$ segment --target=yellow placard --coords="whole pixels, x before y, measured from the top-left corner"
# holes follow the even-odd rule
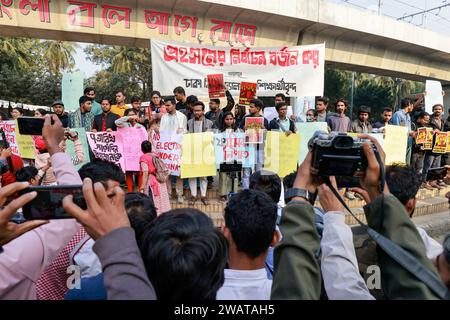
[[[384,151],[386,155],[385,164],[388,165],[395,163],[406,163],[406,157],[408,138],[408,130],[406,127],[391,125],[387,125],[385,128],[385,132]]]
[[[181,172],[181,178],[189,178],[213,176],[216,176],[216,165],[214,148],[213,143],[213,132],[200,133],[184,134],[182,140]]]
[[[291,134],[288,136],[283,132],[267,131],[265,150],[264,169],[277,173],[282,178],[293,172],[297,169],[297,165],[300,143],[300,135],[296,134]]]
[[[18,124],[16,119],[15,124],[15,131],[16,139],[19,151],[21,158],[28,159],[35,159],[35,154],[36,154],[34,141],[33,140],[32,136],[26,135],[21,135],[19,132]]]
[[[448,131],[447,134],[447,147],[446,152],[450,152],[450,131]]]
[[[436,137],[435,142],[433,149],[433,153],[439,153],[443,154],[446,153],[447,145],[447,132],[438,132],[440,133],[436,133]]]

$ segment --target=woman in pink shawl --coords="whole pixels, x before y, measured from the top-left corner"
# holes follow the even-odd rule
[[[142,186],[140,191],[147,195],[152,195],[157,212],[158,215],[167,211],[171,210],[170,202],[168,193],[166,183],[160,183],[156,178],[156,170],[155,166],[153,162],[153,157],[156,157],[156,155],[152,153],[152,147],[150,141],[143,141],[141,145],[141,149],[143,153],[140,159],[140,166],[142,177]]]

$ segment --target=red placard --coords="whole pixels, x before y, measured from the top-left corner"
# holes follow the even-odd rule
[[[257,83],[242,82],[241,84],[240,93],[239,104],[242,105],[250,105],[250,101],[256,96],[256,93]]]
[[[207,75],[208,84],[208,88],[209,98],[213,99],[218,98],[225,97],[225,93],[226,89],[223,74],[209,74],[211,75]]]

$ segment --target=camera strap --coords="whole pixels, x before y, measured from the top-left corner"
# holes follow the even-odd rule
[[[391,240],[385,237],[373,229],[356,217],[347,205],[338,192],[331,183],[329,177],[321,177],[339,201],[351,215],[386,254],[422,282],[442,300],[450,300],[450,293],[439,277],[428,268],[426,267],[411,254]],[[382,219],[384,215],[384,188],[385,182],[384,165],[382,162],[378,152],[375,152],[377,159],[380,164],[381,172],[380,190],[382,195],[381,212]]]

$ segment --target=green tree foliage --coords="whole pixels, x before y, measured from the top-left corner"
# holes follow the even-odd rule
[[[363,80],[360,85],[356,89],[356,94],[354,100],[354,105],[353,112],[356,116],[359,106],[364,105],[369,106],[372,112],[371,117],[375,120],[385,107],[393,107],[394,98],[392,90],[390,87],[378,84],[373,80]]]
[[[101,70],[91,77],[86,81],[86,87],[94,87],[96,91],[96,100],[100,100],[101,98],[109,96],[114,102],[116,92],[123,90],[128,99],[133,95],[140,95],[142,92],[142,90],[137,82],[130,81],[130,78],[125,74],[112,72],[108,70]]]
[[[140,95],[143,100],[148,100],[152,89],[151,66],[151,57],[149,48],[138,48],[118,46],[90,45],[85,50],[89,60],[97,64],[102,65],[105,69],[106,73],[98,73],[86,81],[91,84],[100,92],[100,88],[114,87],[115,89],[107,90],[112,94],[118,90],[124,90],[128,97],[134,94]],[[122,80],[128,79],[128,81],[118,81],[122,87],[118,87],[118,83],[113,83],[120,78]],[[104,80],[102,84],[95,84],[96,81]],[[101,79],[101,75],[106,76],[106,79]],[[111,81],[109,84],[105,81]]]
[[[326,69],[325,74],[325,89],[324,95],[330,99],[331,103],[334,103],[337,99],[343,98],[350,103],[351,97],[351,72],[333,69]]]
[[[72,43],[57,41],[42,41],[37,39],[21,38],[0,38],[0,99],[28,104],[43,105],[49,105],[55,100],[61,98],[61,88],[62,72],[72,70],[74,66],[74,57],[76,45]]]

